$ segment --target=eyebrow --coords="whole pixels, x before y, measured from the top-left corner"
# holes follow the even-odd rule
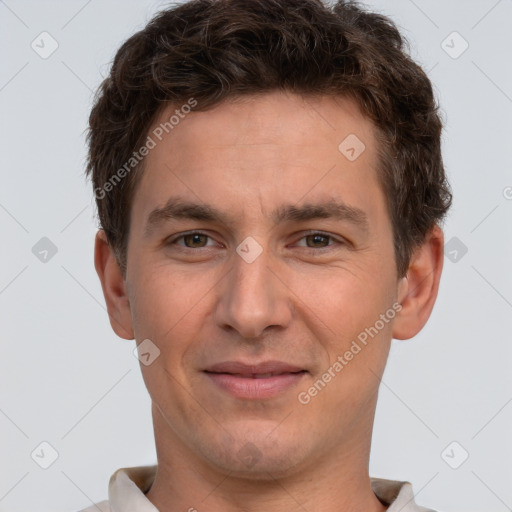
[[[287,222],[297,222],[318,219],[332,219],[349,222],[367,233],[370,226],[366,213],[362,210],[339,201],[330,200],[316,203],[308,203],[298,206],[291,204],[281,206],[272,213],[272,220],[277,224]],[[215,222],[227,225],[231,224],[230,217],[225,213],[210,205],[186,201],[179,197],[170,197],[164,206],[155,208],[148,216],[143,235],[148,238],[156,229],[167,221],[181,219]]]

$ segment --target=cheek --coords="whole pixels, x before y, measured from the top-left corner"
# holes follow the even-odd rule
[[[326,371],[339,357],[343,358],[343,369],[338,375],[344,374],[331,389],[335,389],[339,385],[356,393],[364,380],[378,380],[367,371],[369,367],[378,375],[383,368],[389,351],[393,320],[397,313],[393,307],[396,291],[393,287],[393,282],[388,263],[379,264],[376,260],[375,263],[358,272],[351,272],[339,270],[331,272],[329,279],[321,279],[307,280],[314,286],[303,286],[297,295],[306,297],[310,311],[305,313],[313,321],[314,316],[321,320],[309,326],[317,339],[323,346],[327,356],[324,363]]]
[[[326,329],[343,338],[368,325],[373,324],[380,314],[392,305],[393,291],[391,281],[385,274],[389,271],[382,266],[365,264],[358,266],[351,263],[344,268],[340,266],[336,268],[324,269],[320,272],[311,273],[306,280],[303,275],[296,277],[293,287],[294,292],[310,310],[309,314],[314,313],[325,325]]]
[[[165,341],[170,337],[176,337],[174,333],[182,329],[184,324],[189,326],[198,315],[197,309],[201,309],[201,298],[205,296],[211,287],[204,279],[192,279],[190,274],[185,274],[169,267],[158,267],[149,272],[144,272],[140,266],[141,270],[136,279],[133,297],[130,301],[136,339],[147,337]]]
[[[194,358],[198,349],[204,342],[213,307],[212,299],[215,292],[214,284],[220,280],[216,273],[182,271],[162,265],[147,272],[141,270],[136,282],[137,286],[131,306],[135,337],[139,342],[148,338],[159,348],[160,354],[156,362],[181,381],[187,378],[185,372],[196,362]],[[149,367],[143,367],[142,371],[147,371]],[[162,374],[159,378],[170,378]]]
[[[327,409],[335,411],[329,421],[334,425],[346,423],[345,415],[347,410],[357,411],[362,415],[366,406],[374,400],[379,384],[379,378],[383,372],[390,349],[392,322],[396,312],[393,308],[388,294],[382,294],[382,289],[359,282],[358,285],[348,286],[316,303],[315,307],[322,319],[329,329],[323,328],[315,333],[315,337],[321,342],[326,352],[322,367],[312,381],[312,388],[303,391],[316,395],[314,409],[318,414]]]
[[[182,277],[179,272],[159,269],[150,273],[140,273],[131,305],[134,331],[138,344],[148,338],[158,348],[158,355],[150,365],[141,364],[141,370],[146,386],[154,400],[165,408],[168,400],[181,408],[181,398],[183,391],[183,384],[187,379],[185,364],[187,357],[194,349],[194,343],[201,338],[200,331],[206,313],[205,308],[206,301],[201,300],[212,286],[202,286]]]

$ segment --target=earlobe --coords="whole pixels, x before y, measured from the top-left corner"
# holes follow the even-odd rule
[[[444,237],[441,228],[435,225],[426,236],[424,242],[412,254],[406,277],[401,279],[398,289],[398,301],[403,306],[396,318],[393,327],[392,337],[396,339],[405,340],[413,337],[421,330],[426,323],[433,309],[437,296],[444,258],[443,248],[444,244]]]
[[[126,284],[123,278],[122,273],[112,250],[108,244],[105,232],[100,229],[97,233],[95,239],[94,260],[95,268],[100,280],[106,304],[111,326],[115,333],[120,337],[124,339],[130,340],[134,339],[131,315],[130,305],[126,290]]]

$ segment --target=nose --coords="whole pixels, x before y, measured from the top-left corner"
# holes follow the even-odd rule
[[[290,322],[292,315],[290,295],[287,288],[277,276],[277,270],[268,251],[264,250],[254,261],[249,263],[235,252],[232,259],[233,265],[230,272],[222,279],[218,290],[219,298],[215,313],[215,320],[217,325],[226,330],[235,329],[241,337],[249,339],[259,337],[268,327],[286,327]]]

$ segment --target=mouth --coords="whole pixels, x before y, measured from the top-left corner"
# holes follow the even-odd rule
[[[286,375],[292,374],[293,375],[304,373],[306,373],[306,370],[302,370],[295,372],[278,372],[262,373],[258,374],[258,373],[243,374],[239,373],[219,372],[215,372],[205,371],[207,373],[214,374],[218,374],[231,375],[242,378],[251,379],[264,379],[277,376]]]
[[[217,388],[237,398],[257,400],[273,398],[296,386],[308,372],[300,367],[277,361],[269,361],[256,364],[247,364],[239,362],[227,362],[216,364],[203,371]]]

